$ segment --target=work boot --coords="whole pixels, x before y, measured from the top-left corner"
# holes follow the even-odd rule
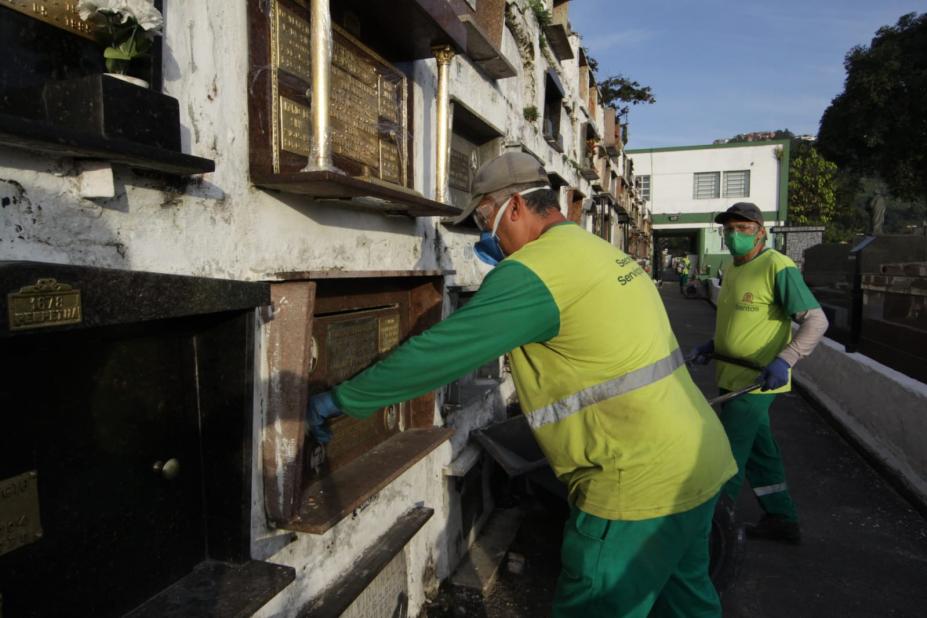
[[[766,514],[755,524],[745,526],[746,535],[750,538],[763,539],[783,542],[797,545],[801,543],[801,534],[799,524],[796,522],[787,520],[784,516],[777,514]]]

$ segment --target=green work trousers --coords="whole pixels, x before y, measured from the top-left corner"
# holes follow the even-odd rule
[[[638,521],[608,520],[585,513],[574,506],[565,527],[561,553],[561,568],[552,615],[556,618],[643,618],[647,616],[662,617],[721,617],[720,600],[709,576],[709,536],[717,495],[701,505],[683,513]]]
[[[682,273],[679,275],[680,287],[681,292],[685,292],[685,288],[688,282],[689,277],[688,273]]]
[[[726,402],[722,407],[720,418],[727,434],[739,472],[727,482],[721,492],[735,501],[746,476],[761,506],[766,513],[781,515],[790,521],[797,521],[797,514],[794,503],[787,489],[785,473],[779,448],[772,434],[768,410],[776,396],[772,394],[748,394]]]

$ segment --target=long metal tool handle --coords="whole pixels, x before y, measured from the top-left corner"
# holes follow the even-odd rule
[[[764,368],[751,362],[715,353],[711,353],[711,358],[718,361],[760,371],[762,371]]]
[[[709,400],[709,404],[713,406],[715,405],[722,404],[728,401],[763,387],[763,383],[755,383],[738,390],[726,393],[722,395]]]

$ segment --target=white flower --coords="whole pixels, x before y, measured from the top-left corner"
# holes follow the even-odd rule
[[[121,23],[125,23],[130,18],[134,19],[144,31],[158,30],[163,25],[163,18],[160,12],[153,4],[152,0],[79,0],[77,7],[80,19],[86,21],[97,12],[110,13],[119,16]]]

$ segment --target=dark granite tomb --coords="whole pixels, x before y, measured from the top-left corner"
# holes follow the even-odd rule
[[[269,303],[268,285],[264,284],[25,262],[1,262],[0,271],[0,398],[3,402],[0,436],[0,494],[7,496],[22,486],[19,504],[0,498],[0,591],[3,616],[119,616],[138,607],[139,615],[190,615],[191,606],[202,616],[210,606],[224,616],[249,615],[294,579],[292,569],[250,560],[250,536],[255,308]]]

